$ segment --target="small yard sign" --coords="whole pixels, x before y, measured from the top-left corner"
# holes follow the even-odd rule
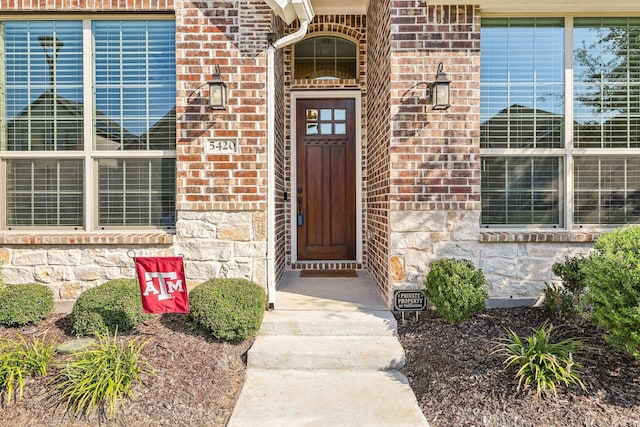
[[[394,311],[422,311],[426,309],[426,301],[425,297],[423,293],[417,290],[396,290],[394,293]]]

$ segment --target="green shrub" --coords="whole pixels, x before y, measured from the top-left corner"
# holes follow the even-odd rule
[[[101,333],[130,330],[151,317],[143,313],[141,293],[138,283],[135,279],[115,279],[93,288],[84,291],[77,299],[72,310],[73,328],[78,335],[94,335]]]
[[[126,346],[118,345],[116,333],[112,338],[108,335],[97,334],[98,342],[89,348],[74,354],[72,359],[66,362],[54,379],[55,389],[61,396],[67,407],[73,415],[85,415],[89,413],[95,408],[99,408],[102,414],[107,413],[109,418],[114,417],[119,404],[124,407],[124,397],[134,398],[133,385],[142,383],[142,375],[156,375],[150,364],[141,357],[141,352],[148,341],[141,341],[137,338],[129,340]],[[108,411],[104,410],[108,405]]]
[[[573,355],[583,345],[580,341],[573,339],[566,339],[553,343],[551,339],[555,329],[546,321],[537,329],[533,329],[533,333],[524,342],[512,329],[506,328],[507,337],[495,347],[494,352],[505,356],[504,364],[507,369],[512,366],[518,369],[515,375],[518,381],[517,392],[535,385],[537,398],[541,396],[550,390],[557,397],[557,385],[565,385],[578,384],[581,388],[586,389],[580,378],[580,365],[574,360]]]
[[[0,292],[4,289],[5,285],[3,278],[2,271],[4,261],[2,260],[0,260]]]
[[[586,281],[587,287],[584,296],[584,302],[589,308],[590,319],[605,331],[605,339],[614,346],[625,350],[640,361],[640,226],[635,225],[624,228],[616,229],[599,236],[594,245],[594,250],[584,262],[583,269],[586,275]]]
[[[573,319],[581,312],[581,299],[585,286],[586,276],[580,265],[584,262],[584,258],[578,257],[571,257],[562,262],[557,262],[553,264],[552,271],[562,279],[562,285],[551,284],[547,284],[544,293],[545,297],[543,305],[545,311],[549,316],[568,321]]]
[[[52,291],[46,286],[39,284],[32,283],[30,284],[25,284],[5,285],[0,291],[0,325],[11,327],[22,326],[28,324],[37,324],[47,316],[53,312],[55,304]]]
[[[263,317],[266,304],[266,296],[264,290],[259,285],[244,279],[212,279],[195,287],[190,294],[190,317],[196,324],[205,328],[217,339],[229,341],[240,341],[254,335],[260,327]]]
[[[471,261],[467,260],[444,258],[431,263],[429,272],[426,279],[424,293],[426,298],[434,305],[439,315],[449,323],[456,324],[471,317],[471,316],[484,308],[487,297],[487,282],[481,269],[475,269]]]
[[[3,395],[7,404],[11,404],[17,391],[17,401],[22,398],[25,380],[31,376],[43,376],[47,374],[47,369],[51,361],[55,351],[55,344],[46,342],[44,338],[40,339],[35,339],[29,344],[22,335],[17,340],[9,340],[0,338],[0,391]]]

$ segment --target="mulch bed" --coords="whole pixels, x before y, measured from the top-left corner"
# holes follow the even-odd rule
[[[13,426],[94,426],[98,425],[115,426],[224,426],[227,422],[244,381],[245,369],[245,355],[252,342],[246,341],[237,345],[219,342],[211,339],[206,333],[191,327],[182,315],[165,314],[157,316],[128,333],[119,335],[122,340],[137,336],[151,339],[144,349],[142,354],[155,370],[158,375],[146,377],[144,386],[134,386],[135,398],[125,402],[113,419],[108,420],[94,412],[86,417],[74,419],[68,414],[58,398],[52,395],[46,379],[41,378],[29,379],[25,384],[23,400],[8,406],[3,401],[0,405],[0,425]],[[0,337],[9,338],[19,333],[26,337],[46,335],[47,339],[62,342],[73,338],[70,315],[53,314],[36,327],[12,328],[0,328]],[[56,372],[54,368],[47,378]]]
[[[420,405],[432,427],[457,426],[537,426],[628,426],[640,427],[640,364],[623,353],[613,350],[602,340],[600,331],[585,323],[560,327],[563,335],[582,339],[590,348],[585,353],[583,380],[587,388],[586,393],[578,387],[560,388],[557,397],[536,398],[533,392],[517,393],[513,370],[504,370],[501,355],[490,354],[497,341],[505,336],[504,327],[510,327],[523,338],[546,319],[541,309],[532,308],[486,310],[458,326],[448,325],[432,311],[424,312],[416,323],[409,315],[405,324],[399,324],[399,338],[406,351],[408,362],[403,371],[408,378]],[[225,426],[244,381],[246,352],[251,344],[250,340],[237,345],[213,341],[207,334],[190,326],[182,315],[166,314],[147,322],[121,338],[140,336],[152,339],[142,353],[159,375],[146,378],[145,385],[135,387],[135,396],[110,420],[101,419],[95,412],[85,418],[73,419],[50,391],[45,378],[28,379],[22,401],[8,406],[0,403],[0,424],[10,426],[171,426]],[[0,337],[14,337],[19,333],[27,337],[44,335],[59,342],[73,338],[70,315],[54,314],[36,327],[0,328]]]
[[[424,312],[417,323],[413,318],[399,327],[400,340],[407,354],[407,364],[403,370],[416,394],[419,404],[432,427],[455,426],[572,426],[640,426],[640,364],[625,354],[614,350],[602,340],[600,331],[584,322],[559,326],[558,333],[564,337],[579,338],[590,348],[582,354],[583,373],[581,377],[587,389],[586,393],[578,387],[560,388],[557,397],[551,395],[538,399],[533,391],[516,393],[517,382],[514,378],[515,370],[503,368],[503,356],[491,354],[497,342],[505,336],[504,328],[509,327],[523,338],[531,334],[531,328],[540,326],[545,320],[544,312],[539,308],[487,309],[457,327],[446,323],[433,311]]]

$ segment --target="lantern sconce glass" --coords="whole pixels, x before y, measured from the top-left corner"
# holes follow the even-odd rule
[[[225,110],[227,103],[227,87],[225,83],[222,79],[220,72],[220,67],[216,64],[215,72],[213,73],[212,78],[208,83],[209,87],[209,104],[212,109],[217,110]]]
[[[431,94],[433,106],[433,110],[447,110],[450,106],[450,81],[443,69],[443,63],[441,62],[438,66],[436,77],[435,81],[431,84]]]

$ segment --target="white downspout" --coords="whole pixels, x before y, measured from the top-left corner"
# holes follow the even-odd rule
[[[275,130],[275,69],[274,65],[275,55],[275,50],[296,42],[301,39],[306,35],[309,23],[309,20],[301,20],[299,29],[295,32],[280,39],[269,45],[267,52],[267,285],[268,309],[275,309],[276,289],[275,266],[275,238],[276,234],[275,201],[275,139],[276,135]]]

